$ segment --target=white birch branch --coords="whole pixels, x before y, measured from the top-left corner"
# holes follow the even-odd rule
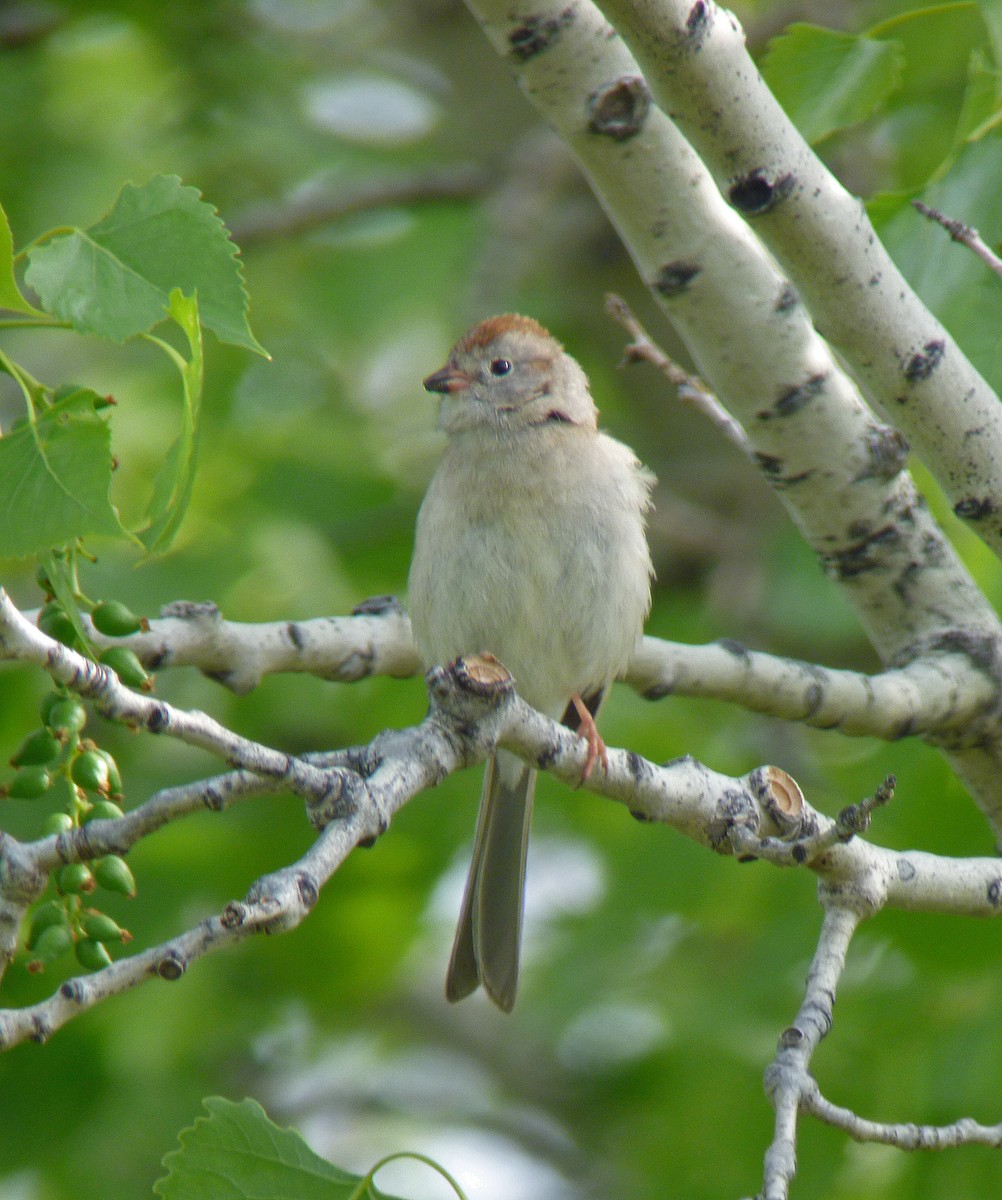
[[[748,219],[791,277],[819,329],[839,353],[867,395],[902,430],[943,485],[956,511],[998,553],[1002,548],[1002,506],[998,499],[998,465],[1002,458],[1002,408],[995,393],[966,358],[947,331],[917,297],[876,236],[860,200],[848,193],[815,155],[765,85],[745,47],[743,32],[734,15],[708,0],[601,0],[601,7],[637,57],[656,103],[671,117],[709,167],[727,200]]]
[[[775,1110],[774,1137],[765,1155],[763,1188],[759,1200],[787,1200],[796,1169],[796,1133],[799,1114],[807,1113],[861,1141],[889,1144],[903,1150],[939,1150],[973,1144],[1002,1147],[1002,1124],[986,1126],[966,1117],[944,1126],[921,1125],[910,1122],[888,1123],[871,1121],[827,1100],[810,1072],[810,1061],[819,1044],[832,1031],[836,996],[851,939],[862,920],[869,915],[869,898],[855,890],[848,892],[830,886],[823,876],[818,886],[825,913],[818,944],[808,975],[804,998],[794,1022],[781,1033],[775,1058],[765,1073],[765,1087]]]
[[[249,625],[224,620],[215,603],[179,601],[166,605],[147,631],[125,638],[109,638],[99,633],[84,614],[83,618],[90,640],[102,650],[114,645],[128,645],[149,671],[190,664],[239,695],[256,688],[266,674],[278,672],[306,672],[332,681],[353,682],[373,674],[402,678],[416,674],[422,667],[411,638],[409,619],[393,596],[374,597],[357,606],[350,617],[271,622]]]
[[[579,784],[588,749],[578,735],[531,709],[515,695],[509,675],[495,662],[474,657],[428,673],[431,710],[419,727],[380,734],[371,744],[316,757],[310,765],[293,759],[286,774],[256,781],[245,771],[160,793],[132,813],[30,844],[0,838],[0,877],[4,882],[6,904],[23,912],[52,868],[112,851],[122,852],[140,836],[176,816],[207,806],[217,810],[254,791],[281,791],[297,767],[308,781],[316,774],[335,773],[340,786],[308,798],[309,819],[323,831],[301,860],[256,880],[243,901],[233,903],[187,932],[90,975],[65,982],[49,999],[23,1009],[0,1011],[0,1049],[27,1039],[44,1040],[68,1020],[100,1002],[151,979],[177,980],[193,960],[257,932],[283,932],[296,926],[316,904],[320,890],[355,846],[371,843],[408,799],[459,769],[480,762],[499,744],[572,786]],[[624,804],[637,819],[663,822],[718,853],[771,858],[779,845],[791,850],[790,863],[804,864],[818,874],[823,897],[868,916],[885,906],[996,916],[1002,903],[1002,866],[997,859],[954,860],[927,854],[886,851],[868,844],[808,806],[794,780],[778,767],[761,767],[738,779],[721,775],[688,757],[659,767],[632,752],[610,749],[608,770],[594,770],[586,789]],[[250,743],[243,756],[267,764],[276,752]],[[93,693],[93,681],[82,673],[77,681],[85,695]],[[197,725],[202,714],[186,714]],[[179,715],[173,727],[185,728]]]
[[[809,1066],[813,1052],[832,1027],[834,1001],[851,939],[864,914],[848,908],[834,906],[826,909],[819,942],[808,975],[804,1000],[794,1021],[781,1035],[776,1057],[766,1074],[766,1089],[775,1109],[774,1138],[765,1156],[762,1200],[786,1200],[796,1169],[796,1133],[801,1097],[810,1079]]]
[[[991,714],[1000,693],[989,653],[978,656],[947,641],[905,666],[871,675],[831,668],[751,650],[731,639],[699,646],[674,642],[644,636],[623,680],[649,700],[673,696],[729,701],[759,713],[858,736],[895,740],[907,736],[956,732]],[[379,597],[361,604],[352,616],[252,624],[226,620],[215,605],[178,601],[164,607],[162,617],[150,619],[148,631],[115,640],[100,634],[84,615],[88,635],[99,648],[122,644],[133,650],[148,670],[191,665],[240,695],[257,686],[265,675],[280,672],[308,672],[325,679],[349,682],[379,673],[401,678],[419,673],[421,663],[412,642],[409,619],[393,597]],[[21,616],[0,591],[0,657],[18,657],[17,642],[3,638],[4,624],[21,620],[33,625],[33,612]],[[50,642],[46,655],[60,655],[60,645]],[[25,661],[39,661],[36,649]]]
[[[651,700],[670,695],[726,700],[760,713],[846,733],[894,740],[906,736],[969,729],[976,719],[993,711],[999,686],[990,673],[976,668],[968,655],[945,653],[916,660],[905,667],[872,675],[832,669],[756,651],[729,640],[694,647],[645,636],[630,666],[627,681],[643,695]]]

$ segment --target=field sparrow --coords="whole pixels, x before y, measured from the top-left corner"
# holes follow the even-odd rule
[[[592,718],[610,684],[626,667],[636,647],[650,603],[651,564],[643,525],[654,479],[627,447],[597,430],[597,413],[584,372],[541,325],[526,317],[505,314],[479,323],[454,346],[445,365],[423,381],[426,390],[441,394],[439,422],[449,441],[419,512],[409,582],[410,612],[416,644],[426,665],[444,664],[463,654],[491,652],[511,671],[518,694],[533,707],[579,731],[589,744],[585,778],[606,753]],[[470,870],[447,977],[447,998],[460,1000],[482,983],[493,1002],[510,1012],[517,988],[527,842],[536,772],[511,753],[498,749],[487,764]]]

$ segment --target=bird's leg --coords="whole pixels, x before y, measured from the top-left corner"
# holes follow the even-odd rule
[[[578,735],[587,742],[588,752],[581,778],[581,784],[587,782],[593,770],[596,760],[600,760],[604,770],[608,771],[607,749],[591,713],[579,695],[575,693],[571,699],[580,719],[580,724],[577,730]]]

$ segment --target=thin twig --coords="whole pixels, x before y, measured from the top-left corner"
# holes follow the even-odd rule
[[[948,216],[937,209],[926,204],[920,200],[913,200],[912,204],[921,214],[938,223],[950,234],[951,239],[964,245],[974,253],[995,273],[1002,276],[1002,260],[983,240],[976,228],[957,219]]]
[[[708,418],[723,435],[749,457],[754,456],[745,430],[730,414],[699,377],[687,373],[654,342],[632,312],[625,300],[617,294],[609,293],[606,297],[606,310],[630,335],[633,340],[624,350],[624,363],[647,361],[657,368],[677,390],[679,399]]]
[[[1002,1149],[1002,1124],[985,1126],[970,1118],[961,1118],[947,1125],[926,1125],[909,1122],[889,1123],[870,1121],[841,1106],[835,1105],[822,1096],[816,1081],[808,1079],[801,1094],[800,1105],[801,1112],[809,1113],[824,1123],[840,1129],[856,1140],[891,1145],[903,1150],[939,1151],[963,1145],[982,1145]]]

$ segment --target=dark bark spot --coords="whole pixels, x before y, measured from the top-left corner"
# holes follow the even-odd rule
[[[748,648],[738,641],[734,639],[726,638],[722,638],[715,641],[718,646],[730,654],[738,658],[747,659],[750,654]]]
[[[775,310],[780,313],[787,312],[798,306],[800,301],[799,295],[792,283],[786,282],[781,289],[775,305]]]
[[[814,716],[820,708],[824,698],[824,690],[818,682],[814,682],[809,685],[805,695],[805,717],[809,718]]]
[[[225,806],[225,800],[222,794],[216,789],[210,785],[205,788],[203,792],[203,800],[207,809],[216,812],[220,812],[224,810]]]
[[[653,282],[654,289],[664,297],[673,297],[685,291],[695,277],[699,274],[701,269],[698,265],[682,260],[679,260],[666,264],[660,268]]]
[[[690,10],[687,16],[685,25],[687,38],[698,45],[702,40],[709,28],[710,14],[707,6],[704,0],[698,0]]]
[[[842,550],[821,555],[821,560],[830,576],[841,581],[848,580],[885,565],[881,552],[882,548],[897,541],[899,537],[898,531],[894,525],[886,525],[853,542]]]
[[[636,782],[639,782],[648,775],[647,767],[642,756],[633,751],[629,751],[627,755],[628,766],[632,777]]]
[[[975,521],[979,521],[993,514],[997,510],[992,497],[965,497],[956,503],[953,508],[954,513],[960,518]]]
[[[998,670],[999,647],[995,638],[990,635],[977,635],[963,629],[953,629],[939,635],[929,643],[929,650],[950,653],[964,653],[978,669],[994,677]]]
[[[146,727],[150,733],[158,734],[164,730],[169,724],[169,717],[166,708],[160,705],[156,705],[151,711],[146,720]]]
[[[588,128],[593,133],[611,137],[617,141],[625,141],[640,132],[647,118],[651,104],[651,96],[646,83],[641,76],[630,75],[601,86],[591,93],[587,100]]]
[[[403,612],[402,606],[397,598],[392,595],[378,595],[364,600],[353,608],[351,616],[364,615],[381,616],[390,613],[398,614]]]
[[[904,365],[904,374],[907,381],[913,383],[927,379],[939,365],[945,355],[945,343],[941,340],[934,340],[924,344],[922,352],[917,352],[911,355]]]
[[[821,373],[812,376],[803,382],[786,389],[778,398],[772,407],[761,411],[756,414],[760,420],[768,420],[774,417],[786,418],[801,410],[823,390],[828,378],[828,373]]]
[[[569,6],[555,17],[544,17],[537,15],[530,15],[510,32],[508,39],[512,54],[519,62],[526,62],[540,53],[550,48],[558,39],[564,26],[574,20],[573,7]]]
[[[304,906],[311,910],[317,902],[319,890],[315,880],[304,872],[297,875],[296,881],[298,894]]]
[[[910,448],[908,441],[899,431],[888,426],[876,425],[868,427],[865,437],[867,462],[855,478],[856,482],[871,478],[888,482],[897,476],[904,467]]]
[[[728,190],[728,198],[734,207],[747,216],[756,216],[764,214],[788,197],[793,190],[797,178],[791,173],[785,173],[773,179],[769,178],[763,169],[757,168],[748,174],[740,177],[733,182]]]
[[[304,640],[302,632],[299,626],[296,622],[288,622],[286,626],[286,633],[291,643],[298,651],[302,651],[304,644]]]
[[[780,476],[782,473],[784,460],[780,457],[763,453],[756,452],[754,456],[757,463],[764,473],[770,476]]]

